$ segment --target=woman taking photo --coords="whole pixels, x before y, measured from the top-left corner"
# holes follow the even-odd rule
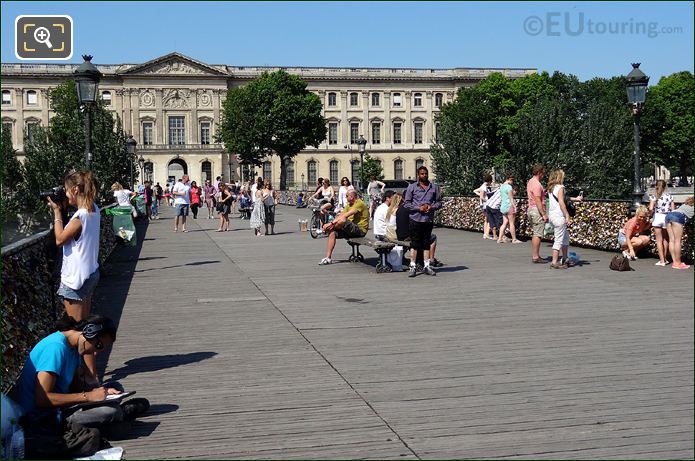
[[[649,211],[653,213],[652,225],[656,240],[656,246],[658,251],[659,261],[654,265],[659,266],[667,266],[666,254],[669,249],[669,236],[666,227],[665,219],[667,214],[675,209],[673,198],[670,194],[665,193],[667,182],[663,180],[657,180],[655,188],[655,194],[650,196]]]
[[[78,209],[67,223],[63,222],[63,203],[59,204],[48,198],[48,202],[54,213],[54,230],[56,245],[62,248],[62,261],[60,285],[57,293],[63,300],[66,314],[78,321],[87,317],[91,309],[92,294],[99,280],[99,264],[98,260],[100,237],[100,211],[95,202],[97,186],[90,170],[71,172],[65,177],[64,186],[68,204]],[[85,362],[94,380],[97,377],[94,356],[85,356]]]
[[[220,182],[219,186],[219,201],[216,206],[220,217],[220,225],[216,232],[221,232],[228,231],[229,223],[229,215],[231,208],[232,195],[228,188],[224,182]]]

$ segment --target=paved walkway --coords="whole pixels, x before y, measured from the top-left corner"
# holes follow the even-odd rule
[[[530,245],[500,245],[469,232],[439,228],[441,258],[447,265],[434,277],[407,278],[405,273],[376,275],[372,266],[346,262],[350,247],[339,241],[333,266],[318,267],[327,241],[298,232],[297,218],[308,217],[308,211],[279,206],[277,235],[254,238],[246,220],[232,219],[233,232],[215,233],[217,220],[190,220],[189,233],[172,233],[172,210],[164,207],[163,218],[149,225],[139,248],[122,248],[112,257],[96,294],[95,308],[120,319],[119,336],[112,350],[101,357],[106,379],[113,377],[152,401],[152,412],[136,425],[134,438],[120,442],[130,459],[320,458],[324,459],[399,458],[615,458],[693,459],[693,272],[654,267],[654,260],[637,260],[635,272],[619,273],[608,270],[609,253],[578,248],[583,265],[562,272],[530,264]],[[376,256],[370,249],[368,263],[376,264]]]

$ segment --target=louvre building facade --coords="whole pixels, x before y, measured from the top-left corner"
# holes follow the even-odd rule
[[[415,178],[417,166],[430,164],[429,147],[438,137],[436,117],[441,106],[454,98],[459,87],[472,85],[493,72],[500,72],[512,79],[535,73],[535,69],[477,69],[471,68],[429,69],[275,67],[241,67],[207,64],[178,53],[172,53],[141,64],[96,65],[103,74],[98,90],[106,106],[122,119],[124,128],[137,142],[137,154],[143,156],[145,177],[163,184],[186,173],[198,182],[221,175],[234,180],[258,175],[271,178],[275,186],[279,183],[280,161],[278,156],[267,158],[263,165],[252,170],[238,163],[235,155],[225,152],[223,145],[215,143],[215,134],[228,89],[243,85],[265,72],[281,69],[305,79],[309,90],[317,94],[323,103],[323,114],[327,121],[327,137],[318,148],[308,147],[294,158],[288,169],[289,188],[315,183],[317,177],[328,177],[334,185],[343,175],[354,180],[360,159],[356,142],[362,134],[367,141],[366,152],[381,162],[386,180]],[[47,99],[47,90],[71,78],[77,64],[27,64],[1,65],[2,109],[2,126],[11,130],[13,143],[22,160],[24,139],[36,124],[47,125],[53,114]]]

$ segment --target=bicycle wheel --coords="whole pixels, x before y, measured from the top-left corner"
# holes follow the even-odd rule
[[[313,213],[310,223],[310,234],[313,239],[317,238],[319,234],[318,231],[321,227],[321,221],[317,213],[315,213],[314,215]]]

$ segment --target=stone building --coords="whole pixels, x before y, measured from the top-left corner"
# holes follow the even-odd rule
[[[99,88],[104,103],[122,120],[125,131],[133,135],[137,143],[137,154],[144,157],[145,177],[163,183],[187,173],[198,182],[221,175],[234,179],[256,175],[272,177],[274,184],[279,184],[280,162],[277,156],[268,157],[263,165],[252,170],[238,163],[235,155],[226,153],[223,145],[215,143],[214,137],[227,90],[247,83],[265,71],[283,70],[301,77],[308,83],[308,89],[321,97],[328,126],[327,138],[318,148],[308,147],[295,157],[289,166],[288,181],[291,188],[314,183],[317,177],[328,177],[334,185],[343,176],[354,179],[360,163],[356,141],[362,134],[367,141],[366,151],[382,163],[386,180],[415,178],[418,165],[430,165],[429,147],[437,138],[436,116],[442,104],[451,101],[460,87],[471,85],[493,72],[501,72],[512,79],[535,73],[535,69],[476,69],[472,68],[432,69],[270,67],[239,67],[224,65],[209,65],[178,53],[172,53],[141,64],[96,65],[103,74]],[[47,101],[47,90],[71,78],[77,64],[25,64],[1,65],[2,123],[11,130],[13,143],[22,159],[24,136],[30,135],[33,124],[48,124],[53,113]]]

